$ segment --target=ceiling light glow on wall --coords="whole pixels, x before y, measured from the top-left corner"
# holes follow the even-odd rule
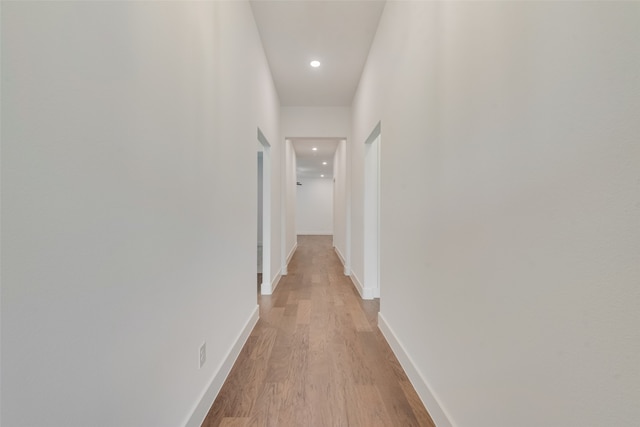
[[[317,147],[313,147],[312,149],[313,151],[317,151]]]
[[[326,161],[321,163],[324,165],[327,165],[327,162]]]
[[[321,177],[324,178],[324,175],[322,173]]]
[[[310,62],[310,65],[315,68],[319,67],[321,65],[320,61],[316,60],[314,60]]]

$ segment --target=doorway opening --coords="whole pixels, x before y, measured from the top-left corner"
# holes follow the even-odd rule
[[[257,220],[258,224],[257,229],[257,275],[258,293],[269,296],[272,292],[272,285],[270,269],[271,263],[271,168],[271,146],[259,128],[258,129],[257,177],[257,185],[258,189],[257,194]]]
[[[332,237],[332,246],[346,268],[345,256],[346,252],[346,218],[347,214],[346,191],[346,140],[342,137],[289,137],[294,157],[295,174],[294,215],[294,231],[296,236],[325,235]]]
[[[364,272],[363,299],[380,298],[380,296],[380,172],[380,149],[381,139],[379,122],[365,142],[365,169],[364,192]]]

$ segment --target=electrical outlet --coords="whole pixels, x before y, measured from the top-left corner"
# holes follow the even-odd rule
[[[206,361],[206,342],[205,342],[201,345],[199,353],[199,367],[202,368]]]

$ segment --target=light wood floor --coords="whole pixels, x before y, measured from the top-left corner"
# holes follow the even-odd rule
[[[289,274],[283,277],[273,296],[259,296],[260,318],[204,422],[202,427],[235,426],[323,427],[349,426],[378,427],[435,426],[377,327],[378,301],[362,301],[350,281],[342,272],[343,268],[332,248],[330,236],[299,236],[297,250],[289,266]]]

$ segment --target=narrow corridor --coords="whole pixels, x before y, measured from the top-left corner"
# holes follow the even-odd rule
[[[283,277],[273,296],[259,296],[260,319],[244,347],[204,422],[202,427],[235,426],[324,427],[335,426],[359,426],[366,427],[389,426],[397,427],[434,425],[412,386],[377,327],[378,301],[362,301],[350,281],[342,272],[343,267],[333,250],[331,236],[299,236],[297,250],[289,266],[289,274]]]

